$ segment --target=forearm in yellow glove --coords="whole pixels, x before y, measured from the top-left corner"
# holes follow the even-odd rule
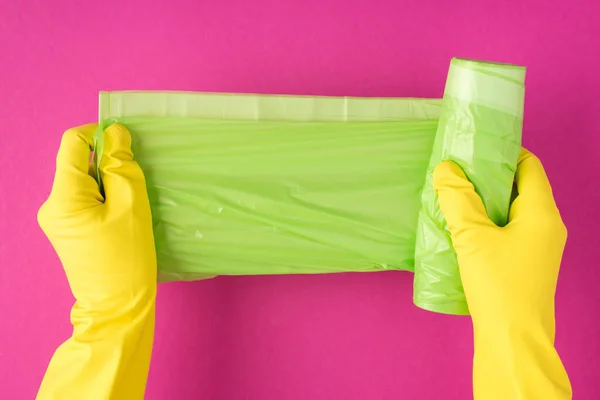
[[[473,377],[475,399],[519,400],[524,399],[571,399],[571,389],[568,377],[554,346],[555,331],[554,298],[559,268],[567,234],[554,200],[549,182],[539,159],[524,149],[519,159],[516,177],[518,195],[510,208],[509,221],[505,227],[497,227],[487,216],[481,200],[460,168],[452,162],[442,162],[434,172],[434,186],[456,250],[466,297],[474,325],[475,347]]]
[[[38,399],[143,399],[150,360],[154,330],[156,283],[156,262],[150,209],[143,173],[133,158],[130,148],[130,134],[123,126],[113,125],[106,130],[104,152],[100,167],[106,196],[101,195],[97,182],[89,172],[93,134],[97,125],[91,124],[72,129],[65,133],[57,157],[56,174],[51,194],[40,210],[38,216],[39,223],[54,247],[63,265],[76,301],[71,313],[71,320],[74,327],[72,337],[58,348],[51,361],[38,394]]]

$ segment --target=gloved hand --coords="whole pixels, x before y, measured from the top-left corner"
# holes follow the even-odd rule
[[[38,394],[38,399],[143,399],[147,377],[154,333],[156,282],[156,261],[150,209],[143,173],[133,158],[130,148],[131,138],[127,129],[120,125],[111,125],[105,132],[105,145],[100,167],[106,197],[101,196],[97,182],[90,174],[90,154],[96,124],[91,124],[68,130],[64,135],[58,152],[55,179],[51,194],[39,211],[38,221],[54,247],[63,265],[76,302],[72,310],[71,319],[74,328],[72,337],[59,347],[51,361]]]
[[[569,380],[554,346],[555,329],[554,310],[554,298],[560,263],[566,241],[567,232],[555,203],[549,182],[539,159],[524,149],[519,158],[516,179],[518,194],[510,209],[509,222],[504,228],[497,227],[487,216],[481,200],[461,169],[454,163],[447,161],[441,163],[434,172],[434,187],[438,195],[441,210],[446,220],[457,255],[465,294],[474,325],[475,347],[473,377],[475,399],[530,399],[571,399],[571,389]]]

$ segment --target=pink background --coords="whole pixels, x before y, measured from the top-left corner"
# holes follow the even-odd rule
[[[151,89],[369,96],[441,96],[450,58],[456,56],[520,63],[528,67],[524,141],[545,163],[570,235],[560,277],[557,299],[557,346],[569,372],[577,399],[600,399],[600,293],[599,180],[600,10],[599,1],[481,1],[473,6],[449,5],[458,1],[303,0],[203,1],[97,1],[4,1],[0,5],[0,279],[0,399],[32,399],[54,348],[70,334],[69,309],[73,302],[60,263],[36,223],[36,211],[50,189],[58,140],[65,128],[96,120],[98,90]],[[156,341],[147,391],[147,399],[465,399],[471,396],[472,337],[470,319],[423,312],[412,305],[412,275],[406,272],[312,276],[227,277],[202,282],[166,284],[159,289]]]

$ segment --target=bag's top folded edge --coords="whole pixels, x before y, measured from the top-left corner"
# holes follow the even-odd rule
[[[328,97],[320,96],[274,95],[185,92],[154,91],[117,91],[99,93],[99,121],[130,117],[179,117],[238,120],[293,121],[316,122],[379,121],[436,120],[440,117],[441,99],[409,98]]]

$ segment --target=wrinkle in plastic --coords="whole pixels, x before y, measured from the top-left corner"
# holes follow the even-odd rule
[[[459,308],[447,310],[437,305],[445,301],[461,301],[462,289],[455,258],[435,258],[434,253],[451,249],[434,194],[428,189],[433,164],[448,157],[460,163],[480,191],[489,210],[507,209],[512,177],[520,144],[520,120],[507,111],[522,109],[522,100],[506,98],[496,114],[497,103],[488,104],[480,91],[497,90],[496,83],[475,81],[468,72],[499,65],[453,59],[444,99],[352,98],[164,92],[104,92],[100,94],[100,126],[96,139],[96,155],[102,156],[102,130],[115,121],[126,126],[132,134],[132,149],[145,174],[152,213],[160,281],[193,280],[218,275],[288,274],[394,270],[415,271],[415,304],[434,311],[461,313]],[[459,91],[468,80],[472,91],[449,98],[450,86]],[[475,68],[452,72],[456,62],[472,64]],[[444,144],[452,137],[459,137],[452,148]],[[456,153],[459,143],[465,143],[465,151]],[[468,133],[457,126],[474,126]]]

